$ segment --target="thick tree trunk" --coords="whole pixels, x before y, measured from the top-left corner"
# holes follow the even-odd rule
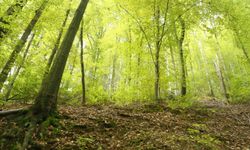
[[[81,45],[80,49],[81,47],[80,59],[81,63],[80,61],[81,65],[81,74],[82,90],[82,102],[81,100],[82,105],[86,104],[86,96],[85,81],[85,75],[84,60],[84,53],[83,49],[84,50],[83,35],[83,21],[81,25],[80,36],[80,47]]]
[[[13,77],[9,84],[7,88],[7,91],[5,95],[5,99],[6,101],[8,100],[12,90],[15,82],[18,76],[20,71],[23,67],[28,53],[32,43],[35,36],[35,34],[33,34],[29,42],[25,51],[21,62],[13,76]]]
[[[59,34],[54,47],[48,61],[45,71],[44,77],[45,79],[45,77],[48,73],[50,69],[55,55],[59,47],[61,39],[63,34],[64,28],[66,25],[67,21],[69,17],[70,11],[70,10],[69,8],[66,12],[66,16],[61,28],[59,32]]]
[[[45,0],[40,7],[36,12],[35,16],[33,18],[26,29],[25,30],[21,38],[18,42],[12,53],[9,58],[1,72],[0,77],[0,92],[2,88],[4,83],[6,80],[11,69],[12,68],[15,61],[18,55],[21,51],[23,47],[24,47],[27,40],[32,31],[42,14],[48,2],[48,0]]]
[[[19,13],[26,4],[27,2],[27,0],[16,0],[16,2],[13,6],[12,4],[5,13],[4,16],[0,17],[0,43],[4,37],[9,33],[10,29],[8,27],[9,24],[10,26],[11,20],[10,16],[11,17],[15,14]]]
[[[87,0],[81,0],[80,4],[77,9],[76,11],[73,19],[65,36],[53,62],[53,64],[46,78],[43,82],[41,88],[33,106],[32,111],[33,115],[37,116],[38,118],[43,120],[45,119],[56,112],[57,104],[57,97],[62,77],[65,67],[69,54],[71,48],[77,32],[79,28],[82,18],[86,8],[89,1]]]

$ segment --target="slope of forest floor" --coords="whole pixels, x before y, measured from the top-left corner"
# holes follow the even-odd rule
[[[33,139],[30,149],[66,149],[70,150],[87,149],[96,149],[100,150],[105,149],[115,150],[130,149],[148,149],[152,150],[163,149],[217,149],[250,150],[250,105],[211,105],[203,104],[203,106],[196,106],[185,109],[172,109],[164,105],[159,105],[151,104],[145,105],[136,104],[122,107],[111,105],[97,105],[77,107],[75,106],[59,106],[60,119],[49,118],[47,122],[43,123],[43,128],[36,132],[40,132]],[[13,144],[17,148],[21,145],[25,131],[29,129],[10,118],[0,118],[0,135],[1,139],[0,143],[1,149],[13,149]],[[6,107],[5,109],[13,108],[10,106]]]

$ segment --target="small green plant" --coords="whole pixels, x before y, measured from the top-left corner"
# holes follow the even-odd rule
[[[79,138],[78,136],[76,143],[77,141],[77,144],[80,148],[81,150],[85,150],[87,144],[90,144],[94,142],[95,140],[91,137],[86,137],[80,136]]]

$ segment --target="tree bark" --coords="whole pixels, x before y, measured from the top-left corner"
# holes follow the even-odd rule
[[[160,64],[159,60],[161,47],[161,42],[160,25],[160,10],[159,5],[156,5],[157,9],[155,13],[156,27],[156,38],[155,45],[156,49],[155,58],[155,99],[158,103],[160,100],[160,84],[159,86],[160,78]]]
[[[82,105],[86,104],[86,96],[85,81],[85,75],[84,60],[84,49],[83,34],[83,21],[81,25],[80,36],[80,47],[81,45],[80,50],[81,48],[80,56],[81,70],[81,74],[82,90],[82,102],[81,100]]]
[[[42,14],[48,2],[48,0],[45,0],[40,7],[36,12],[35,16],[33,18],[25,30],[21,38],[18,42],[9,58],[1,72],[0,77],[0,92],[2,88],[4,83],[6,80],[10,71],[14,64],[18,55],[21,51],[23,47],[24,47],[27,40],[32,31]]]
[[[179,16],[179,20],[181,27],[181,32],[180,39],[177,34],[177,30],[175,29],[176,38],[178,42],[179,53],[180,57],[181,69],[181,95],[184,96],[185,96],[187,92],[186,83],[186,65],[184,55],[183,45],[185,38],[185,34],[186,30],[185,28],[185,24],[184,20],[180,17]]]
[[[18,76],[20,71],[23,67],[28,53],[32,43],[35,36],[35,34],[33,34],[24,53],[22,60],[15,73],[13,76],[13,77],[9,84],[7,88],[7,91],[5,95],[5,99],[6,101],[8,100],[12,90],[15,82]]]
[[[32,112],[35,116],[41,120],[41,121],[46,119],[47,117],[56,113],[57,107],[57,97],[62,77],[65,67],[69,54],[71,48],[77,32],[78,30],[86,8],[89,1],[87,0],[81,0],[81,1],[76,11],[73,19],[59,49],[53,62],[53,64],[46,78],[42,83],[42,85],[38,95],[32,108]]]

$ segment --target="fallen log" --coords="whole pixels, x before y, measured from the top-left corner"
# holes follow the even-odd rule
[[[30,110],[27,108],[20,108],[22,109],[17,109],[4,111],[0,111],[0,117],[5,117],[11,115],[20,114],[24,114],[28,112]]]

